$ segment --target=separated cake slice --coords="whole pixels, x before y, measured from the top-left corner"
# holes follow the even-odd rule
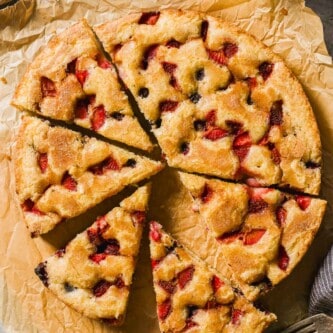
[[[33,117],[24,117],[16,141],[13,153],[16,181],[16,188],[27,225],[33,237],[47,232],[64,219],[79,215],[106,198],[116,194],[129,184],[134,184],[159,172],[163,166],[160,162],[150,160],[114,146],[94,138],[89,138],[68,129],[50,126],[49,123]]]
[[[179,332],[200,332],[205,333],[238,332],[249,333],[262,332],[276,318],[273,314],[262,312],[233,289],[229,281],[216,271],[179,244],[168,234],[162,230],[162,226],[156,222],[151,222],[150,227],[150,246],[153,274],[154,289],[156,294],[158,319],[161,332],[175,333]]]
[[[105,48],[111,55],[121,77],[131,91],[144,115],[152,124],[154,133],[170,165],[185,170],[235,180],[248,180],[260,186],[277,185],[283,187],[291,187],[299,191],[314,194],[319,194],[321,178],[321,144],[315,117],[300,84],[281,59],[262,43],[231,24],[201,13],[176,10],[136,14],[94,28]]]
[[[211,234],[219,243],[223,259],[227,262],[247,297],[251,298],[256,297],[261,290],[266,290],[269,286],[277,284],[288,275],[302,258],[310,246],[320,226],[326,207],[326,201],[302,195],[293,195],[269,188],[255,188],[240,184],[229,183],[214,179],[209,179],[199,176],[180,172],[181,181],[191,194],[194,200],[194,210],[198,212],[206,224]]]
[[[130,106],[127,96],[120,86],[114,66],[104,57],[93,32],[84,19],[53,38],[41,51],[28,68],[16,90],[13,98],[12,104],[20,109],[35,112],[47,117],[73,123],[92,130],[110,139],[119,141],[131,146],[146,150],[152,150],[152,145],[148,136],[141,127]]]
[[[119,325],[123,322],[137,257],[139,251],[141,238],[150,192],[150,184],[139,188],[134,194],[120,202],[120,207],[116,207],[104,216],[97,219],[91,227],[79,234],[63,248],[36,267],[35,272],[44,284],[61,300],[79,312],[90,318],[103,320],[112,325]]]

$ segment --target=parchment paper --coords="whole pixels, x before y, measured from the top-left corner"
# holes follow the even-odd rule
[[[333,73],[332,59],[328,55],[323,40],[322,26],[319,18],[299,0],[185,0],[153,0],[108,0],[37,0],[34,13],[27,25],[21,29],[22,21],[14,17],[12,25],[0,30],[0,194],[0,321],[7,332],[31,333],[36,332],[58,333],[63,332],[99,332],[155,333],[159,332],[156,319],[155,301],[152,288],[147,236],[147,230],[144,236],[134,281],[125,325],[119,329],[113,329],[96,321],[87,319],[65,305],[45,289],[33,272],[35,265],[60,247],[93,222],[95,217],[108,211],[130,192],[129,190],[105,202],[83,215],[61,225],[45,236],[32,240],[26,228],[16,199],[12,164],[10,155],[13,138],[18,126],[19,112],[9,105],[12,94],[27,65],[39,50],[54,34],[64,29],[80,18],[85,17],[93,25],[125,15],[133,11],[154,10],[171,7],[204,11],[231,21],[262,40],[284,59],[302,83],[311,102],[320,128],[323,148],[324,165],[321,197],[329,201],[326,217],[314,243],[305,257],[290,276],[262,300],[267,308],[277,314],[279,321],[267,331],[278,332],[284,327],[306,316],[309,291],[315,274],[333,240],[332,206],[333,202]],[[223,267],[215,241],[208,235],[205,227],[190,210],[191,199],[179,183],[175,171],[167,168],[153,179],[154,183],[150,208],[150,218],[158,220],[177,238],[200,256],[218,269]],[[0,10],[0,21],[4,16],[13,15],[13,11]]]

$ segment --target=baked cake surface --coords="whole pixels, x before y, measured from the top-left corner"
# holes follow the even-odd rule
[[[150,225],[150,247],[153,273],[154,289],[156,294],[158,318],[161,332],[209,332],[213,333],[230,332],[262,332],[276,318],[273,314],[256,309],[252,304],[234,290],[229,281],[220,274],[179,244],[168,234],[163,230],[161,225],[153,221]]]
[[[68,129],[60,127],[51,127],[49,123],[33,117],[25,116],[23,120],[17,138],[13,154],[16,182],[16,188],[26,223],[33,236],[48,232],[58,223],[65,219],[79,215],[103,200],[119,192],[127,185],[134,184],[159,172],[164,167],[161,163],[148,159],[94,138],[89,138]]]
[[[104,216],[100,217],[86,230],[79,234],[63,248],[37,266],[35,271],[43,283],[61,300],[79,312],[93,319],[101,319],[112,325],[118,325],[123,322],[137,257],[139,251],[141,238],[150,192],[150,184],[139,188],[134,194],[121,202],[119,207],[114,208]]]
[[[176,10],[167,10],[158,12],[134,14],[113,22],[108,22],[94,28],[106,51],[110,53],[122,79],[133,94],[141,110],[149,121],[169,164],[187,171],[213,175],[223,178],[247,181],[258,186],[277,185],[313,194],[319,194],[321,171],[321,147],[319,134],[313,112],[301,86],[281,59],[255,38],[228,23],[202,13]]]
[[[13,98],[12,104],[22,110],[28,110],[54,119],[63,120],[92,130],[110,139],[119,141],[131,146],[150,151],[153,147],[146,132],[142,129],[130,106],[127,96],[120,86],[115,68],[104,56],[92,30],[85,20],[81,20],[80,22],[70,27],[50,40],[50,41],[41,51],[30,65],[17,88]]]
[[[193,209],[198,212],[208,227],[209,231],[218,242],[224,260],[228,263],[238,283],[242,288],[245,295],[249,298],[255,298],[260,291],[266,291],[270,287],[277,284],[290,273],[308,250],[320,226],[326,207],[327,201],[303,195],[293,195],[269,188],[252,188],[244,184],[236,184],[180,172],[180,179],[192,196],[194,201]]]

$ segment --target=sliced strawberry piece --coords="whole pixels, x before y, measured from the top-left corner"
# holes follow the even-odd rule
[[[303,211],[307,209],[311,203],[311,198],[309,197],[298,195],[296,196],[295,197],[296,201],[298,205]]]
[[[258,143],[258,145],[259,145],[263,146],[268,144],[269,142],[269,133],[267,132],[262,138]]]
[[[249,232],[248,231],[245,235],[244,242],[243,240],[244,245],[253,245],[260,241],[261,237],[262,238],[266,231],[265,229],[254,229]]]
[[[159,18],[160,14],[160,12],[145,12],[144,14],[143,12],[138,22],[138,24],[144,24],[151,25],[155,25]]]
[[[85,82],[88,77],[89,74],[87,70],[76,70],[75,74],[77,78],[77,79],[81,85],[83,88],[83,86]]]
[[[46,77],[42,76],[44,77],[41,77],[41,88],[42,96],[43,98],[48,97],[55,97],[57,93],[55,83],[51,80]]]
[[[206,121],[209,126],[214,126],[216,121],[216,110],[210,110],[206,116]]]
[[[156,260],[152,259],[151,261],[151,265],[152,269],[155,269],[160,262],[160,260]]]
[[[228,58],[230,58],[234,56],[238,51],[238,47],[237,45],[233,43],[228,42],[223,45],[223,49],[224,55]]]
[[[77,191],[77,183],[75,179],[67,172],[66,172],[63,177],[63,178],[61,182],[62,186],[64,186],[67,190],[72,191]]]
[[[202,39],[204,40],[202,41],[205,41],[207,37],[208,30],[209,24],[209,22],[205,20],[203,20],[201,26],[201,34],[200,34]]]
[[[262,188],[248,188],[248,192],[251,197],[254,201],[258,200],[262,200],[262,197],[268,193],[273,191],[273,189],[268,188],[264,188],[260,187]]]
[[[166,101],[160,102],[159,107],[160,111],[163,112],[171,112],[175,111],[178,105],[178,103],[177,101],[167,100]]]
[[[237,232],[234,232],[226,233],[219,237],[218,240],[219,241],[224,244],[229,244],[237,240],[243,240],[244,238],[244,234],[245,233],[236,231]]]
[[[117,277],[115,281],[113,282],[113,286],[114,285],[119,289],[124,288],[126,286],[125,283],[121,277]]]
[[[109,282],[105,280],[100,280],[93,288],[93,290],[92,290],[95,297],[100,297],[105,294],[112,284],[112,283]]]
[[[226,120],[225,122],[228,127],[230,128],[229,132],[231,133],[229,134],[237,135],[241,133],[243,126],[243,124],[241,122],[233,120]]]
[[[89,257],[89,259],[93,261],[98,264],[107,257],[107,254],[105,253],[97,253],[95,254],[91,254]]]
[[[88,238],[91,243],[96,245],[101,242],[100,237],[110,226],[106,220],[104,216],[97,218],[96,222],[92,227],[88,228],[87,232]]]
[[[109,255],[119,255],[120,253],[120,245],[117,239],[109,239],[99,246],[97,251],[99,252],[103,252]]]
[[[82,99],[78,100],[75,109],[75,118],[82,119],[86,119],[88,116],[88,107],[90,103],[90,98],[84,98],[86,99]]]
[[[163,321],[170,315],[171,311],[171,301],[170,299],[166,299],[163,303],[159,304],[158,305],[157,310],[159,319]]]
[[[254,214],[262,212],[262,211],[268,207],[268,203],[261,199],[253,199],[253,198],[249,200],[248,207],[248,213],[252,213]]]
[[[257,79],[254,77],[249,77],[245,79],[247,83],[250,90],[251,91],[255,88],[257,87],[258,83],[257,84]]]
[[[36,205],[31,199],[27,199],[22,205],[22,208],[24,212],[28,212],[33,213],[37,215],[42,216],[46,214],[42,212],[36,207]]]
[[[228,135],[228,131],[223,129],[219,127],[215,127],[210,129],[204,134],[204,138],[209,139],[207,140],[215,141],[220,139]]]
[[[112,67],[112,65],[105,57],[100,54],[98,54],[96,59],[99,67],[103,69],[107,69]]]
[[[241,318],[244,314],[243,311],[242,311],[238,309],[232,309],[231,320],[232,324],[235,325],[239,325],[241,320]]]
[[[244,132],[236,136],[233,142],[233,149],[235,153],[241,161],[246,157],[248,153],[251,146],[252,142],[251,138],[248,132]]]
[[[176,288],[175,284],[171,281],[166,281],[160,280],[159,282],[158,280],[158,285],[168,293],[171,294],[173,294]]]
[[[152,240],[156,242],[160,242],[162,236],[160,232],[161,227],[157,222],[153,221],[150,225],[150,231],[149,236]]]
[[[221,65],[227,65],[228,61],[228,59],[225,55],[223,50],[214,51],[212,50],[207,50],[209,58],[210,59]]]
[[[170,39],[166,44],[167,47],[170,48],[180,48],[181,44],[181,43],[174,39]]]
[[[69,63],[67,65],[66,69],[66,73],[68,73],[75,74],[76,70],[76,66],[77,58],[75,59]]]
[[[279,252],[279,254],[278,265],[281,270],[286,271],[287,268],[289,264],[289,260],[290,260],[288,255],[285,249],[282,245],[280,245]]]
[[[270,110],[270,124],[271,126],[276,125],[281,125],[283,120],[283,112],[282,108],[283,102],[282,100],[278,100],[273,103]]]
[[[110,157],[107,158],[100,163],[93,166],[88,169],[91,172],[96,175],[102,175],[109,170],[118,171],[121,169],[117,161],[110,156]]]
[[[216,293],[220,287],[221,287],[225,284],[224,283],[220,278],[215,275],[214,275],[211,282],[214,293]]]
[[[203,191],[200,196],[203,203],[205,203],[209,202],[213,195],[213,191],[206,183],[203,190]]]
[[[282,206],[281,206],[277,208],[276,213],[276,217],[278,222],[280,226],[280,227],[284,227],[286,222],[287,212]]]
[[[185,332],[191,328],[198,326],[199,325],[195,322],[191,320],[193,319],[188,318],[187,320],[186,318],[185,326],[181,332]]]
[[[38,156],[38,164],[42,173],[45,173],[47,169],[48,165],[48,157],[47,153],[39,153]]]
[[[177,65],[169,62],[162,62],[162,66],[165,72],[171,75],[173,75],[176,69],[177,69]]]
[[[92,125],[92,129],[95,131],[99,130],[104,124],[106,119],[106,113],[105,109],[103,105],[102,105],[95,107],[93,110],[92,121],[91,119]]]
[[[132,221],[133,221],[135,225],[140,225],[144,224],[144,223],[146,219],[146,213],[143,211],[134,211],[136,212],[132,212],[131,215]]]
[[[259,67],[259,73],[263,78],[265,82],[270,76],[273,70],[274,66],[275,65],[269,62],[263,62]]]
[[[141,65],[142,69],[146,70],[148,67],[150,59],[151,60],[156,56],[158,47],[160,45],[156,44],[152,44],[154,45],[149,46],[144,53],[143,58]]]
[[[281,156],[277,148],[274,147],[271,151],[272,157],[273,162],[278,165],[281,163]]]
[[[187,284],[192,280],[195,269],[193,265],[189,266],[189,267],[178,273],[177,277],[178,279],[178,284],[180,289],[184,289]]]

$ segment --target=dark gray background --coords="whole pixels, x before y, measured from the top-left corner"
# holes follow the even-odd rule
[[[306,5],[311,8],[321,17],[324,27],[325,39],[327,47],[331,56],[333,57],[333,0],[306,0]]]

